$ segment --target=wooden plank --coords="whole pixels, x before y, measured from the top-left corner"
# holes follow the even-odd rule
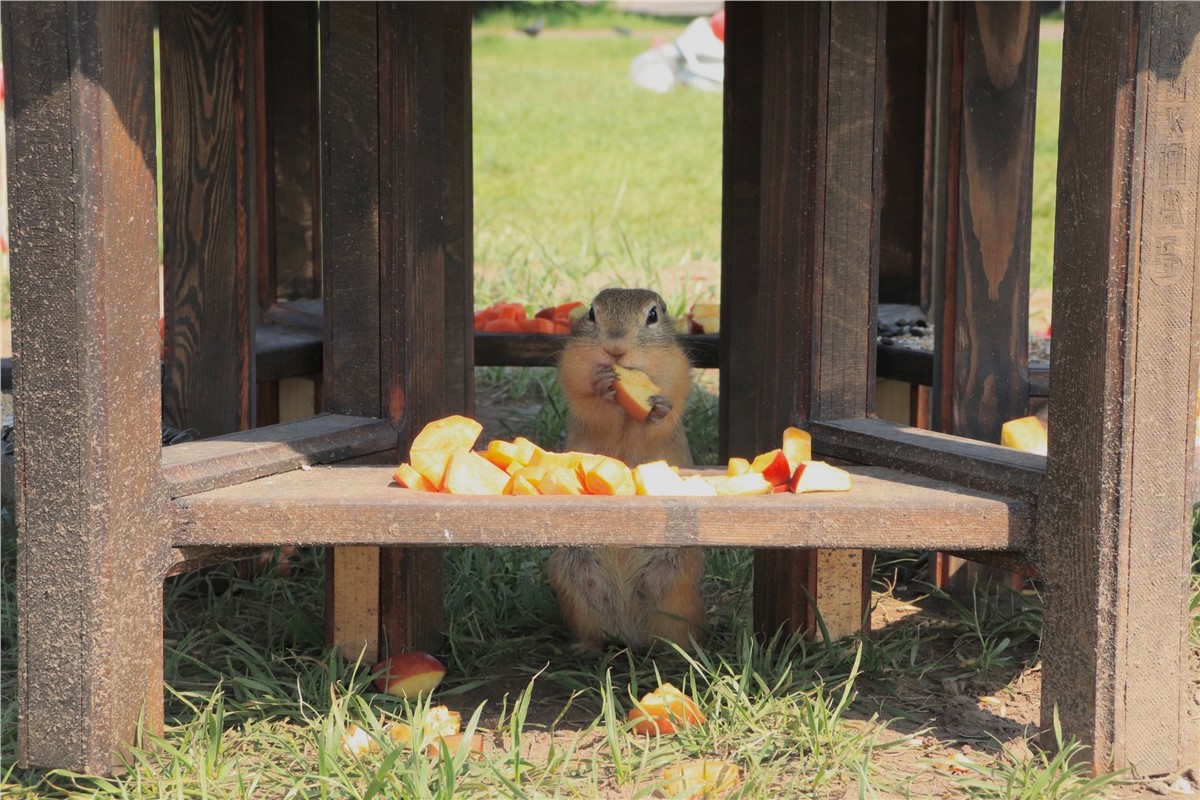
[[[25,765],[102,774],[117,767],[142,718],[148,731],[162,731],[162,579],[168,560],[165,499],[157,468],[160,432],[154,110],[153,9],[149,4],[4,4],[1,10],[8,83],[8,146],[14,351],[17,371],[14,398],[17,427],[17,518],[22,540],[18,561],[18,761]]]
[[[946,178],[955,185],[946,227],[954,226],[944,251],[941,357],[935,363],[935,427],[958,435],[997,442],[1003,422],[1029,413],[1028,355],[1029,261],[1033,150],[1037,72],[1038,13],[1034,2],[984,2],[955,6],[954,85],[960,96],[951,101],[950,120],[959,151]],[[939,555],[936,584],[948,591],[968,592],[976,582],[1015,580]]]
[[[331,465],[298,470],[175,500],[185,522],[172,543],[178,546],[252,544],[262,542],[297,544],[523,545],[719,546],[855,548],[956,546],[966,549],[1021,551],[1029,547],[1033,508],[1029,504],[879,467],[848,467],[855,480],[851,492],[696,498],[644,497],[615,498],[592,496],[474,497],[408,491],[392,484],[392,465],[358,466]],[[696,474],[721,474],[721,469],[693,470]],[[578,520],[580,525],[562,526],[562,518]]]
[[[323,414],[304,420],[258,428],[250,431],[176,445],[162,450],[162,465],[170,496],[179,497],[237,484],[257,478],[297,469],[304,465],[328,463],[394,449],[395,427],[390,421],[363,417]]]
[[[1167,774],[1194,762],[1197,747],[1186,641],[1196,377],[1193,348],[1198,336],[1196,254],[1200,201],[1200,107],[1193,95],[1200,90],[1200,7],[1181,3],[1071,4],[1066,14],[1056,229],[1054,393],[1049,404],[1049,458],[1040,519],[1046,591],[1042,712],[1044,722],[1056,708],[1065,732],[1086,744],[1093,767],[1131,767],[1137,775]]]
[[[865,415],[871,407],[878,249],[882,67],[882,9],[874,4],[835,5],[770,3],[736,5],[729,7],[722,263],[721,402],[721,455],[751,455],[775,446],[783,428],[800,420]],[[755,560],[755,615],[758,627],[768,633],[783,625],[813,628],[801,576],[817,581],[813,553],[760,551]]]
[[[246,6],[185,3],[163,4],[160,15],[163,166],[163,244],[167,366],[164,378],[163,411],[166,421],[178,428],[196,428],[202,437],[221,434],[250,427],[254,379],[252,353],[252,217],[251,122],[246,83]]]
[[[877,419],[849,419],[810,422],[814,453],[848,461],[883,466],[1029,502],[1035,501],[1042,487],[1045,465],[1045,457],[991,444],[896,424]]]
[[[328,559],[332,564],[336,580],[327,581],[327,608],[353,610],[358,613],[336,614],[332,616],[332,640],[337,643],[342,656],[350,660],[359,660],[368,667],[375,663],[381,653],[379,638],[380,597],[379,588],[381,564],[380,559],[381,549],[377,547],[340,547],[329,550]]]

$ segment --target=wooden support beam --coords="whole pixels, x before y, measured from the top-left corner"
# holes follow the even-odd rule
[[[726,77],[721,354],[721,453],[725,455],[751,455],[776,446],[785,426],[812,419],[866,416],[873,404],[875,313],[879,251],[879,206],[884,8],[877,4],[764,4],[734,4],[727,9],[728,70]],[[862,555],[825,560],[827,571],[820,571],[821,556],[814,552],[759,550],[755,563],[755,624],[768,633],[782,626],[815,630],[810,598],[822,606],[823,584],[832,591],[846,582],[863,589],[857,614],[841,614],[829,633],[835,637],[857,631],[869,601],[864,574],[870,567]]]
[[[938,112],[947,117],[952,152],[943,178],[948,184],[943,261],[935,271],[937,330],[933,401],[934,427],[948,433],[998,443],[1002,423],[1029,413],[1028,342],[1029,264],[1035,107],[1039,21],[1035,3],[1024,1],[953,4],[942,8],[949,31],[951,89]],[[969,592],[976,581],[1020,582],[1018,578],[972,567],[959,559],[938,554],[934,582],[947,591]]]
[[[202,437],[250,428],[252,421],[254,377],[253,340],[254,273],[260,232],[256,214],[255,98],[249,81],[248,4],[163,3],[159,8],[160,24],[163,166],[163,258],[167,363],[163,383],[163,416],[170,425],[197,429]]]
[[[1066,12],[1056,220],[1054,391],[1049,404],[1049,452],[1040,519],[1046,597],[1042,707],[1043,730],[1056,710],[1065,733],[1087,744],[1094,769],[1131,767],[1138,776],[1168,773],[1194,763],[1198,745],[1187,642],[1197,343],[1200,331],[1196,286],[1200,205],[1200,6],[1183,3],[1070,3]]]
[[[8,146],[12,243],[13,343],[17,370],[14,399],[17,422],[17,516],[22,542],[18,557],[19,721],[18,759],[22,764],[98,774],[120,767],[123,747],[133,741],[140,720],[149,731],[162,731],[162,580],[170,556],[164,521],[170,513],[157,466],[160,440],[153,32],[153,9],[148,3],[4,3],[2,14],[5,60],[21,68],[8,70]]]
[[[322,11],[324,127],[324,257],[326,312],[325,393],[327,411],[384,416],[399,425],[398,447],[401,453],[426,423],[447,413],[465,410],[471,348],[467,318],[470,232],[469,79],[469,8],[456,4],[331,4]],[[417,550],[388,549],[378,555],[378,603],[372,610],[330,606],[331,633],[343,628],[340,618],[370,612],[378,617],[380,648],[438,648],[442,625],[441,552],[434,547]],[[338,597],[339,561],[353,554],[332,552],[330,600]]]

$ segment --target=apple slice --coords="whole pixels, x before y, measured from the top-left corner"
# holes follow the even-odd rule
[[[852,488],[850,474],[844,470],[821,461],[805,461],[799,465],[790,483],[791,492],[798,493],[828,491],[848,491]]]
[[[734,476],[744,474],[750,471],[751,467],[750,461],[744,458],[738,457],[733,457],[729,459],[727,467],[727,475]]]
[[[637,495],[671,496],[687,494],[687,489],[682,478],[663,460],[641,464],[633,469],[633,477]]]
[[[788,460],[782,449],[777,449],[761,454],[754,459],[750,466],[750,471],[759,473],[774,486],[786,485],[793,474],[793,470],[789,466]]]
[[[614,365],[617,377],[614,387],[617,401],[630,417],[640,422],[646,420],[654,406],[650,400],[653,395],[662,395],[662,390],[643,371],[625,368],[620,365]]]
[[[1048,439],[1046,427],[1037,416],[1033,415],[1007,421],[1002,426],[1000,443],[1004,446],[1039,455],[1047,455]]]
[[[715,476],[707,477],[706,480],[713,485],[719,495],[726,496],[743,496],[769,494],[773,492],[773,485],[759,472],[748,472],[743,474],[734,476]]]
[[[466,738],[465,734],[457,733],[444,736],[439,736],[436,741],[429,743],[425,749],[425,755],[434,758],[441,756],[443,743],[452,759],[460,749]],[[484,734],[474,733],[468,741],[468,754],[474,760],[481,759],[484,751]]]
[[[788,427],[783,432],[781,448],[789,463],[790,470],[793,474],[801,462],[812,460],[811,436],[807,431],[794,427]]]
[[[422,475],[413,468],[410,464],[403,463],[398,466],[393,475],[393,479],[399,486],[418,491],[437,492],[438,488],[431,483]]]
[[[666,768],[662,774],[666,782],[662,790],[667,796],[676,797],[684,796],[688,797],[719,798],[738,788],[741,783],[741,769],[732,763],[717,760],[703,759],[683,762]]]
[[[508,474],[475,451],[467,451],[452,455],[446,469],[442,491],[452,494],[465,495],[502,495],[510,479]]]
[[[698,301],[693,304],[690,314],[690,318],[694,327],[698,329],[696,333],[714,334],[719,332],[720,322],[720,303],[708,301]]]
[[[452,711],[445,705],[439,705],[428,709],[420,722],[424,740],[456,735],[461,731],[461,716],[458,712]],[[391,740],[402,746],[411,746],[414,735],[412,727],[406,722],[396,722],[386,726],[385,730]]]
[[[372,673],[384,673],[375,678],[375,685],[378,690],[387,694],[404,698],[414,698],[432,691],[440,682],[445,675],[446,669],[439,660],[427,653],[419,651],[407,651],[394,655],[372,667]]]
[[[427,424],[413,441],[410,450],[409,463],[434,486],[441,487],[450,457],[456,453],[470,451],[482,430],[482,425],[475,420],[459,415],[453,415]]]

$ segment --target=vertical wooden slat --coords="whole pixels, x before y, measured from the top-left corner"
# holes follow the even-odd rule
[[[864,416],[873,405],[874,301],[877,286],[882,75],[882,9],[876,4],[837,5],[768,3],[731,6],[728,10],[727,43],[730,53],[726,92],[725,197],[723,232],[721,416],[724,454],[753,454],[775,446],[784,427],[806,419]],[[772,550],[755,553],[755,623],[769,632],[782,625],[811,630],[814,619],[805,592],[821,605],[822,586],[849,581],[857,590],[863,586],[863,554],[824,559],[828,570],[837,562],[836,574],[817,573],[821,558],[817,553]],[[830,629],[832,636],[857,631],[861,612],[850,629]]]
[[[380,199],[382,213],[381,270],[384,414],[401,423],[400,443],[402,453],[425,424],[444,415],[447,365],[445,224],[444,213],[447,174],[444,109],[445,37],[441,35],[446,7],[442,4],[395,4],[381,11],[379,37],[380,74],[385,82],[380,95],[381,136]],[[442,556],[440,549],[386,548],[381,555],[380,617],[381,646],[392,652],[405,647],[438,648],[443,625]],[[464,353],[465,327],[456,338],[458,353]]]
[[[398,445],[402,452],[425,424],[466,403],[469,357],[467,318],[469,262],[469,47],[465,9],[447,4],[332,5],[325,8],[322,27],[325,207],[326,410],[389,417],[401,424]],[[380,648],[437,647],[442,625],[441,550],[387,548],[379,554],[378,615]],[[360,610],[330,608],[335,631],[341,618]],[[339,551],[334,551],[331,598],[337,593]],[[458,326],[445,319],[451,301]],[[447,242],[457,248],[447,264]]]
[[[249,6],[184,2],[163,4],[160,9],[163,152],[163,243],[167,370],[163,391],[163,415],[172,426],[196,428],[203,437],[249,428],[252,419],[253,369],[253,270],[255,226],[253,191],[253,98],[247,95],[246,19]]]
[[[445,398],[446,410],[474,415],[473,256],[472,83],[471,78],[471,7],[469,3],[456,3],[444,9],[443,31],[445,38],[444,79],[444,99],[445,195],[444,202],[445,236]]]
[[[324,411],[376,417],[382,411],[381,381],[379,151],[378,69],[376,8],[373,4],[346,2],[321,6],[322,210],[322,275],[325,312],[324,377]],[[327,551],[326,596],[326,638],[348,657],[355,658],[365,647],[364,660],[373,661],[378,655],[379,555],[374,548],[332,548]],[[349,592],[365,592],[363,603],[346,601]],[[371,632],[365,641],[355,632],[361,625]]]
[[[4,4],[3,8],[4,53],[10,65],[8,96],[15,413],[17,426],[19,661],[19,760],[24,764],[103,774],[119,764],[122,746],[132,742],[140,716],[149,730],[162,730],[162,580],[167,563],[166,508],[159,472],[159,370],[157,360],[157,269],[152,8],[147,4]]]
[[[957,154],[945,176],[954,186],[947,221],[941,289],[939,355],[935,362],[935,418],[941,431],[997,443],[1003,422],[1029,413],[1028,345],[1029,258],[1033,185],[1032,176],[1039,21],[1033,2],[979,2],[953,7],[955,39],[952,54],[957,95],[948,108]],[[941,588],[968,591],[973,583],[991,580],[1014,581],[998,570],[987,570],[939,553],[935,577]]]
[[[1094,767],[1132,767],[1137,775],[1167,774],[1193,762],[1196,751],[1194,708],[1189,696],[1189,655],[1186,642],[1196,374],[1195,352],[1200,330],[1196,286],[1197,235],[1200,228],[1200,106],[1194,96],[1200,85],[1200,7],[1183,3],[1069,4],[1066,13],[1055,254],[1055,333],[1047,474],[1039,514],[1046,592],[1042,710],[1044,726],[1056,709],[1066,732],[1088,745]]]

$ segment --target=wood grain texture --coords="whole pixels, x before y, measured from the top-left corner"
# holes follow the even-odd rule
[[[1069,4],[1066,17],[1056,232],[1054,393],[1049,404],[1050,438],[1040,535],[1046,583],[1042,719],[1057,707],[1065,732],[1087,744],[1095,767],[1131,767],[1138,776],[1167,773],[1193,762],[1197,747],[1186,641],[1195,390],[1194,346],[1199,334],[1195,258],[1199,225],[1200,109],[1192,95],[1200,85],[1200,7],[1183,3]]]
[[[104,774],[116,767],[143,714],[148,731],[162,731],[162,579],[169,557],[164,521],[169,513],[156,466],[160,435],[154,109],[153,10],[149,4],[5,4],[1,7],[8,86],[8,142],[17,440],[17,518],[22,540],[18,561],[18,761],[26,765]]]
[[[728,9],[725,156],[722,267],[721,394],[721,456],[752,455],[776,445],[782,429],[801,420],[865,415],[871,407],[875,348],[875,295],[877,290],[882,79],[882,8],[874,3],[841,5],[768,3],[736,5]],[[815,564],[798,553],[762,551],[756,555],[755,614],[759,627],[770,633],[787,619],[794,629],[809,619],[798,576],[811,575]]]
[[[883,466],[1029,502],[1035,501],[1042,487],[1045,467],[1045,457],[991,444],[896,424],[877,419],[813,421],[809,426],[815,453],[848,461]]]
[[[303,465],[335,462],[375,453],[394,450],[395,426],[390,421],[371,418],[324,414],[311,418],[173,446],[162,450],[163,472],[171,497],[181,497],[299,468]]]
[[[951,545],[968,549],[1019,550],[1028,546],[1032,508],[1027,504],[877,467],[849,467],[856,483],[851,492],[791,494],[751,497],[670,498],[660,497],[472,497],[408,491],[391,483],[392,466],[331,466],[287,473],[175,500],[187,520],[173,544],[180,546],[269,542],[277,544],[548,545],[684,546],[701,545],[769,547],[914,548]],[[563,518],[577,519],[581,524],[562,526]]]
[[[219,435],[251,426],[252,364],[252,199],[251,146],[253,117],[248,102],[245,30],[247,6],[183,2],[162,5],[160,19],[163,167],[163,244],[167,364],[163,392],[163,416],[178,428],[196,428],[202,436]]]

